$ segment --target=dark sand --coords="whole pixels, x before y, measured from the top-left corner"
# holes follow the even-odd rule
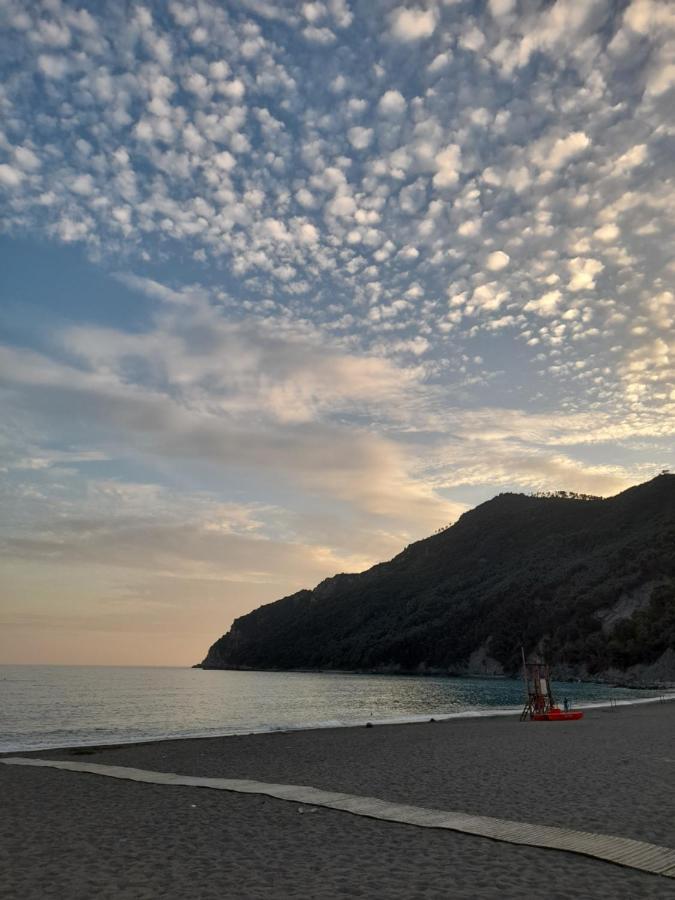
[[[675,898],[675,881],[566,853],[510,845],[475,837],[376,821],[330,810],[314,810],[284,801],[190,788],[137,784],[79,773],[1,766],[0,898],[331,898],[570,898]],[[217,777],[236,777],[313,786],[421,805],[624,836],[675,847],[675,703],[619,708],[617,712],[590,711],[580,723],[525,723],[503,718],[180,741],[100,749],[92,753],[70,750],[23,754]]]

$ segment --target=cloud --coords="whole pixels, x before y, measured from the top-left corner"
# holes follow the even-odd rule
[[[474,52],[478,52],[485,46],[485,37],[482,31],[476,27],[472,26],[461,34],[459,40],[459,45],[465,49]]]
[[[644,35],[662,28],[675,28],[675,17],[671,8],[654,0],[633,0],[624,11],[624,23],[636,33]]]
[[[478,286],[474,291],[472,295],[472,301],[482,312],[492,312],[499,309],[509,298],[509,292],[499,287],[495,281]]]
[[[433,184],[438,188],[445,188],[455,185],[459,179],[459,175],[461,159],[461,148],[456,144],[451,144],[446,147],[437,154],[434,159],[437,171],[433,178]]]
[[[437,55],[427,67],[427,71],[430,73],[435,73],[440,72],[448,66],[452,59],[452,52],[447,51]]]
[[[70,69],[67,58],[51,55],[43,54],[38,57],[38,67],[42,74],[48,78],[55,79],[60,79],[64,78]]]
[[[0,183],[10,188],[18,187],[23,179],[24,173],[19,169],[8,164],[0,164]]]
[[[40,159],[34,151],[27,147],[20,147],[22,146],[16,148],[14,153],[17,164],[22,170],[30,172],[38,170],[41,165]]]
[[[607,223],[594,230],[594,237],[604,243],[614,242],[620,236],[620,229],[613,223]]]
[[[367,148],[371,143],[373,136],[373,131],[372,129],[360,126],[354,126],[348,130],[348,138],[352,146],[356,149],[362,150]]]
[[[557,139],[544,150],[539,153],[536,158],[541,167],[554,170],[560,169],[567,165],[572,159],[580,154],[590,146],[590,140],[584,132],[573,132],[566,136]]]
[[[393,89],[385,92],[380,99],[378,105],[378,109],[380,113],[386,116],[399,117],[405,112],[407,104],[402,94],[398,91]]]
[[[236,16],[224,4],[172,2],[166,10],[153,0],[124,19],[110,6],[7,4],[2,60],[0,183],[3,239],[12,254],[14,236],[50,249],[39,258],[63,284],[59,297],[11,281],[8,330],[24,343],[5,346],[3,403],[26,436],[22,453],[0,445],[26,492],[13,508],[17,521],[33,493],[45,492],[69,518],[91,480],[77,454],[98,453],[108,473],[187,484],[196,479],[210,497],[274,495],[279,544],[313,545],[313,531],[283,534],[282,519],[311,509],[335,558],[353,559],[370,532],[391,551],[445,519],[444,504],[485,499],[513,464],[514,486],[533,483],[536,459],[540,479],[584,478],[638,480],[670,448],[673,415],[672,250],[667,239],[675,207],[667,142],[673,14],[668,4],[561,1],[538,6],[495,0],[468,10],[460,3],[351,5],[337,0],[292,5],[243,0]],[[473,409],[487,435],[516,395],[520,406],[511,433],[480,444],[486,471],[458,494],[436,483],[429,461],[459,434],[443,475],[451,485],[476,464],[476,440],[464,430]],[[129,273],[81,298],[88,277],[121,269]],[[30,311],[13,310],[11,297],[30,297]],[[572,427],[571,415],[591,409],[593,416]],[[491,454],[504,467],[489,481]],[[350,546],[337,546],[339,531],[353,535]],[[530,412],[546,410],[546,428]],[[589,433],[600,449],[585,453]]]
[[[206,524],[202,521],[164,524],[139,518],[124,521],[86,520],[61,520],[58,524],[59,537],[54,537],[55,523],[47,523],[42,535],[6,539],[2,548],[3,555],[37,562],[58,563],[69,566],[101,566],[146,571],[154,577],[211,579],[225,583],[277,584],[281,581],[302,587],[297,577],[300,571],[313,582],[353,561],[358,566],[364,560],[339,558],[329,547],[277,541],[259,536],[238,534]]]
[[[557,314],[559,309],[559,305],[562,299],[562,293],[558,290],[553,290],[547,292],[537,299],[528,301],[524,308],[527,311],[532,311],[542,316],[553,316]]]
[[[516,0],[489,0],[488,7],[492,15],[496,17],[506,16],[514,11],[516,4]]]
[[[3,646],[3,658],[32,659],[46,629],[44,644],[65,652],[57,636],[64,630],[78,634],[79,646],[70,648],[69,659],[86,662],[80,655],[103,640],[108,661],[150,664],[172,660],[190,665],[202,657],[205,646],[235,618],[257,605],[315,583],[338,571],[358,571],[399,549],[396,535],[358,530],[360,547],[353,552],[340,541],[338,529],[328,530],[319,522],[313,522],[313,540],[305,541],[292,532],[310,526],[297,519],[289,530],[289,514],[269,506],[220,503],[201,493],[175,492],[159,485],[120,481],[89,480],[83,500],[80,483],[56,505],[45,493],[49,472],[37,471],[33,480],[33,499],[27,497],[25,480],[14,498],[6,480],[2,495],[4,509],[33,506],[23,525],[15,519],[0,530],[0,550],[4,579],[3,634],[12,633],[11,646]],[[134,643],[138,635],[150,636],[158,656]],[[45,586],[49,584],[48,601],[44,602]]]
[[[0,353],[0,370],[3,380],[21,395],[29,393],[33,407],[54,424],[67,408],[78,409],[102,445],[118,449],[121,434],[131,455],[148,453],[176,460],[202,460],[219,467],[282,473],[309,491],[332,496],[378,516],[409,516],[411,521],[438,518],[446,504],[408,474],[406,455],[395,443],[354,427],[346,429],[340,423],[344,416],[373,412],[397,422],[403,394],[415,397],[420,375],[415,369],[403,369],[382,358],[358,356],[328,348],[318,335],[288,327],[285,334],[263,320],[234,324],[224,321],[199,291],[177,292],[137,277],[122,276],[126,283],[161,301],[155,327],[143,334],[81,325],[62,331],[57,340],[72,362],[61,361],[44,354],[4,347]],[[409,344],[413,355],[423,351],[427,343],[421,338]],[[129,372],[141,372],[142,380],[129,383]]]
[[[648,80],[646,92],[648,96],[660,96],[668,91],[675,86],[675,62],[668,61],[664,60],[662,64],[657,66],[652,72]]]
[[[594,289],[596,281],[596,276],[604,270],[604,264],[598,259],[576,257],[568,261],[568,267],[570,271],[570,280],[568,284],[569,289],[574,292]]]
[[[336,40],[336,36],[329,28],[323,27],[317,27],[312,25],[308,25],[303,29],[302,34],[308,41],[325,46],[333,44]]]
[[[433,9],[410,8],[400,7],[392,12],[390,17],[391,33],[394,38],[400,41],[407,42],[416,41],[430,37],[436,28],[436,15]]]
[[[629,92],[618,114],[610,97],[622,95],[623,65],[610,47],[619,34],[640,35],[660,55],[670,19],[650,6],[612,15],[605,4],[557,2],[549,11],[526,11],[503,1],[467,19],[458,5],[404,7],[386,11],[390,25],[408,36],[436,25],[432,39],[414,44],[421,82],[413,84],[399,65],[400,43],[350,27],[365,20],[345,4],[311,3],[295,11],[277,9],[261,1],[246,6],[235,24],[217,4],[204,3],[198,11],[172,13],[172,29],[151,4],[148,12],[120,25],[105,11],[75,19],[73,10],[53,12],[38,44],[17,32],[26,64],[7,87],[15,128],[0,158],[0,187],[7,199],[6,229],[34,228],[53,239],[83,245],[100,260],[168,260],[183,252],[201,265],[227,265],[236,292],[248,302],[270,302],[324,324],[329,307],[345,329],[370,309],[373,284],[382,295],[373,307],[388,309],[412,286],[417,266],[424,266],[425,323],[432,356],[443,357],[444,329],[452,324],[454,342],[474,339],[431,298],[442,296],[458,268],[467,284],[456,295],[480,288],[480,267],[499,272],[510,299],[493,310],[495,321],[510,315],[516,333],[528,331],[522,304],[553,289],[589,294],[587,307],[598,321],[630,315],[623,272],[629,267],[637,279],[657,281],[667,253],[642,240],[667,225],[666,196],[651,196],[644,186],[666,177],[653,98]],[[273,37],[279,22],[299,35],[304,28],[327,29],[346,43],[337,56],[314,57]],[[354,338],[367,351],[385,329],[414,327],[413,306],[398,311],[396,326],[384,316],[367,318],[369,326]],[[579,276],[567,271],[567,260],[595,258],[604,266],[602,282],[588,267]],[[65,61],[63,78],[35,77],[42,56]],[[459,94],[450,116],[443,102],[453,84],[474,84],[476,96]],[[555,337],[578,353],[581,317]],[[646,83],[654,63],[636,57],[633,84]],[[49,116],[49,105],[72,109],[77,129]],[[544,75],[535,82],[522,67],[536,53]],[[561,64],[584,86],[575,92],[558,71]],[[549,339],[529,333],[523,346],[540,348]],[[497,253],[510,257],[504,269],[489,268]],[[315,88],[319,73],[331,87],[330,98]],[[501,79],[510,80],[509,100],[499,100]],[[607,311],[599,287],[621,308]],[[121,32],[117,43],[101,40],[113,27]],[[553,275],[559,282],[542,291],[537,285]],[[597,124],[616,116],[611,132]],[[49,104],[37,90],[48,83]],[[455,34],[459,53],[444,39]],[[563,379],[565,368],[548,369]]]
[[[510,259],[509,255],[501,251],[494,251],[486,258],[486,267],[492,271],[499,271],[508,266]]]
[[[505,446],[491,446],[489,465],[478,461],[484,453],[477,444],[473,461],[467,459],[459,467],[457,475],[451,476],[447,484],[476,484],[493,483],[526,485],[532,491],[552,490],[552,485],[566,484],[566,490],[605,496],[611,496],[635,484],[635,475],[618,466],[587,465],[562,454],[553,452],[529,451],[523,448],[516,449]]]

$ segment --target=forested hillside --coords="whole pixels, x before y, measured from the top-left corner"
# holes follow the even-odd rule
[[[395,558],[358,575],[337,575],[316,586],[262,607],[236,620],[229,632],[214,643],[201,665],[205,668],[309,668],[388,671],[513,672],[518,668],[521,644],[529,652],[537,652],[561,670],[586,675],[653,664],[675,648],[675,475],[663,475],[609,499],[502,494],[463,515],[452,527],[409,546]]]

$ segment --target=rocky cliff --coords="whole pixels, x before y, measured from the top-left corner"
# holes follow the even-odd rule
[[[213,644],[200,666],[207,668],[337,669],[399,672],[510,673],[518,669],[521,646],[544,655],[561,673],[593,678],[607,672],[611,677],[675,679],[675,475],[665,474],[611,498],[539,497],[504,493],[468,512],[447,530],[411,545],[393,559],[358,575],[336,575],[311,590],[303,590],[236,619],[229,632]]]

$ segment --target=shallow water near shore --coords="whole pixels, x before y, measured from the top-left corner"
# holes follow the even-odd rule
[[[206,671],[181,668],[114,667],[0,666],[0,752],[196,737],[393,722],[411,722],[434,718],[511,714],[522,708],[523,688],[519,680],[308,673]],[[659,693],[585,683],[566,683],[553,685],[556,698],[567,697],[573,706],[646,701]]]

